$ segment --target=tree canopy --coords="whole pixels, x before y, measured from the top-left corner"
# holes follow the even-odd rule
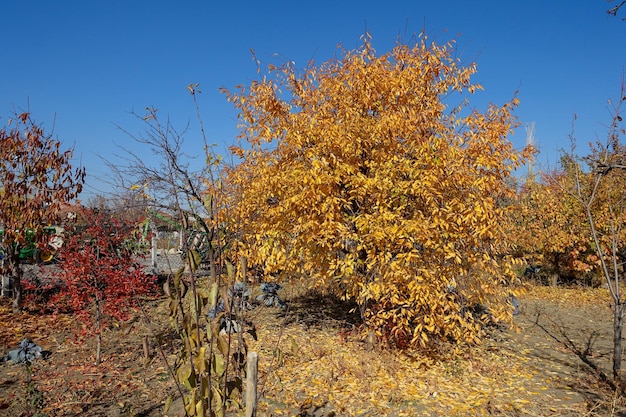
[[[73,154],[72,149],[61,151],[61,143],[54,139],[32,120],[29,113],[21,113],[4,128],[0,130],[0,185],[1,189],[0,208],[0,223],[3,229],[2,247],[5,258],[5,268],[9,269],[14,279],[14,309],[19,310],[21,301],[21,274],[19,253],[21,248],[28,243],[27,238],[38,242],[45,236],[44,227],[56,214],[60,207],[78,196],[84,183],[85,171],[83,167],[73,168],[71,162]]]
[[[370,328],[394,343],[426,346],[431,338],[473,342],[479,339],[481,315],[475,314],[474,305],[490,306],[494,317],[507,317],[500,284],[507,279],[500,262],[503,212],[500,202],[512,191],[506,181],[527,155],[516,150],[507,138],[517,123],[512,113],[518,102],[517,97],[501,106],[491,105],[484,113],[470,108],[465,96],[483,88],[470,82],[477,65],[462,66],[453,56],[454,44],[436,45],[422,35],[413,46],[398,44],[389,52],[378,56],[367,34],[357,50],[340,50],[340,56],[317,66],[312,63],[300,72],[290,63],[277,67],[271,66],[261,79],[226,94],[239,112],[241,127],[240,146],[231,149],[243,161],[229,173],[234,189],[236,218],[242,230],[241,248],[253,263],[263,265],[267,273],[281,271],[286,275],[303,277],[309,284],[357,301]],[[461,104],[450,105],[457,96]]]

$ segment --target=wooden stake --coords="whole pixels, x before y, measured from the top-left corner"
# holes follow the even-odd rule
[[[257,389],[258,367],[258,356],[257,352],[249,352],[247,359],[246,391],[246,417],[256,417],[257,401]]]

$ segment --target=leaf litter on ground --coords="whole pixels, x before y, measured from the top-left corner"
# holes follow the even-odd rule
[[[567,330],[582,329],[582,333],[598,328],[610,331],[611,325],[607,291],[603,289],[529,287],[522,297],[522,313],[515,319],[519,329],[494,329],[482,344],[463,353],[436,359],[413,352],[368,347],[355,332],[346,331],[344,319],[330,316],[326,310],[313,320],[286,320],[284,309],[262,306],[250,312],[257,329],[258,341],[249,341],[249,349],[259,353],[259,416],[302,415],[308,409],[326,410],[342,416],[432,416],[509,415],[546,416],[603,415],[604,409],[591,403],[584,390],[598,394],[598,389],[578,359],[559,344],[536,325],[537,316],[547,326],[558,324]],[[164,365],[157,357],[146,365],[140,350],[140,330],[126,328],[112,329],[105,334],[108,347],[99,366],[93,366],[93,347],[76,342],[72,335],[77,325],[70,315],[53,316],[36,312],[11,313],[9,300],[0,300],[0,354],[4,354],[27,336],[52,353],[49,359],[33,363],[33,379],[46,399],[44,411],[50,416],[96,416],[131,407],[133,412],[152,417],[162,415],[162,404],[174,388]],[[14,398],[13,403],[3,402],[1,406],[11,407],[20,396],[22,373],[18,365],[0,366],[0,394],[5,398]],[[158,301],[151,307],[154,320],[163,315],[163,302]],[[284,299],[289,307],[298,290],[292,290]],[[172,360],[174,351],[171,346],[168,351]]]

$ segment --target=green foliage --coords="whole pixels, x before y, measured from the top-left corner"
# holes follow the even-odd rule
[[[28,406],[33,412],[32,417],[47,417],[47,414],[42,411],[46,403],[45,395],[40,391],[32,377],[33,372],[32,369],[31,364],[29,361],[22,363],[25,371],[26,383],[26,388],[24,400]]]

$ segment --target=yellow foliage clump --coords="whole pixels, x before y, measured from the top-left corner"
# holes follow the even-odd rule
[[[388,53],[378,56],[367,34],[362,45],[318,66],[311,63],[303,70],[296,70],[292,63],[270,69],[261,79],[234,92],[224,91],[238,110],[241,128],[240,145],[231,149],[242,161],[229,172],[228,185],[232,190],[232,218],[241,232],[239,247],[252,264],[262,265],[266,273],[282,271],[286,276],[304,278],[311,285],[357,301],[367,325],[382,338],[400,345],[430,347],[442,340],[473,343],[479,339],[486,310],[495,319],[511,317],[505,300],[509,290],[503,285],[512,273],[502,260],[502,200],[511,196],[507,179],[528,155],[515,150],[507,137],[517,123],[512,113],[518,102],[517,97],[502,106],[491,105],[484,113],[469,108],[463,96],[483,88],[469,81],[477,66],[462,67],[452,55],[453,44],[436,45],[423,36],[412,46],[399,44]],[[455,94],[462,98],[460,106],[448,106]]]
[[[511,253],[518,257],[527,259],[542,265],[542,269],[548,273],[596,285],[601,284],[601,261],[597,252],[598,245],[606,255],[612,254],[611,245],[618,244],[616,255],[618,259],[626,237],[626,229],[613,227],[624,218],[622,207],[623,199],[621,194],[626,184],[626,176],[623,170],[613,170],[603,175],[603,181],[596,185],[594,169],[584,171],[583,161],[576,160],[569,155],[563,155],[560,162],[561,168],[552,172],[541,174],[537,177],[530,177],[524,182],[517,195],[508,208],[507,233],[511,239]],[[594,227],[597,232],[598,242],[594,241],[585,204],[592,192],[596,200],[588,207],[594,219]]]

